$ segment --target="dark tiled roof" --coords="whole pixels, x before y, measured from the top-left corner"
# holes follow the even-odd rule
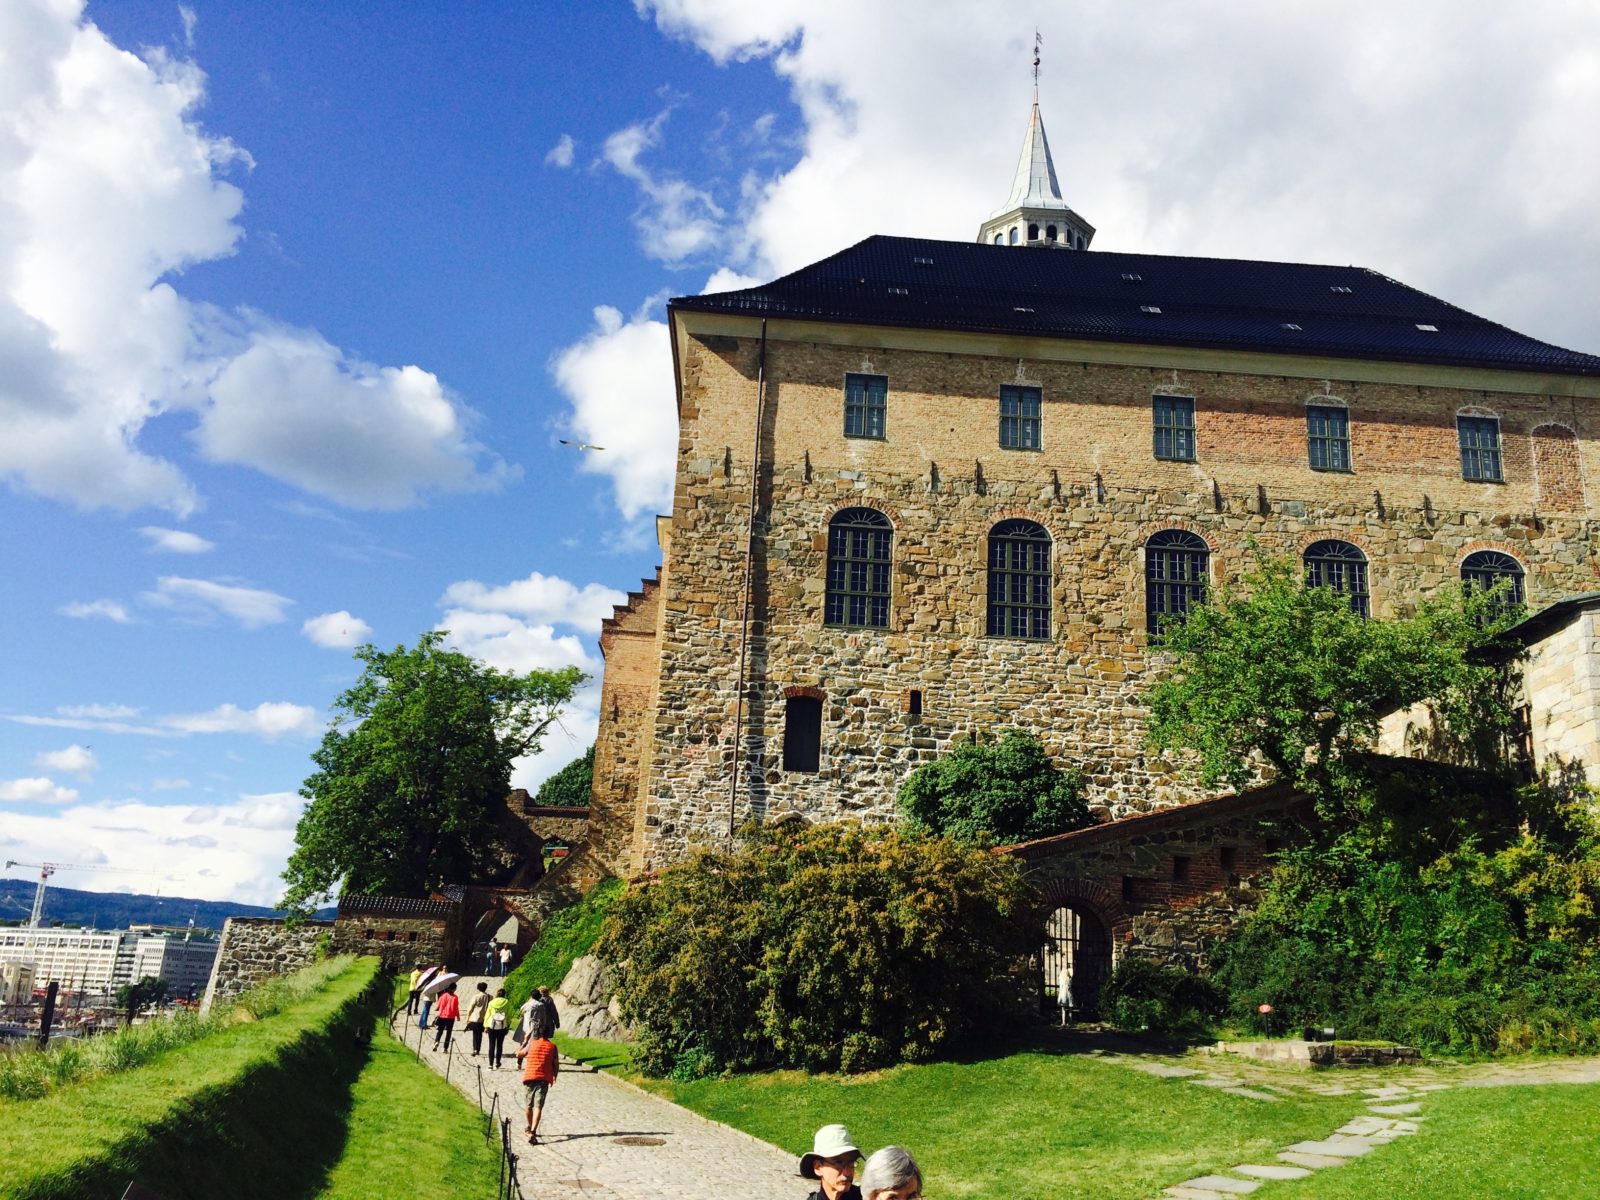
[[[841,322],[1398,361],[1600,376],[1600,358],[1542,343],[1364,268],[1088,251],[1080,252],[876,236],[761,287],[672,300],[673,309]]]
[[[359,915],[380,916],[393,916],[441,918],[448,916],[455,905],[448,902],[430,899],[356,895],[341,896],[338,906],[339,917]]]

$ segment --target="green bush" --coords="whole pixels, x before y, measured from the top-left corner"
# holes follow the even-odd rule
[[[1043,937],[1034,895],[1015,860],[945,838],[924,838],[849,822],[811,827],[747,828],[742,845],[729,849],[703,848],[618,899],[596,951],[616,968],[622,1014],[639,1035],[638,1063],[648,1074],[692,1077],[727,1069],[781,1066],[854,1072],[932,1057],[982,1028],[997,1027],[1026,1011],[1033,992],[1025,961]]]
[[[558,988],[577,958],[590,952],[599,936],[604,918],[623,889],[622,880],[612,878],[599,881],[577,902],[556,912],[546,921],[535,943],[524,958],[506,979],[504,985],[514,1008],[520,1006],[537,987]]]
[[[987,739],[960,740],[945,755],[912,771],[898,793],[897,802],[902,818],[913,831],[949,836],[969,841],[987,839],[1000,843],[1020,842],[1064,832],[1093,823],[1083,795],[1083,780],[1079,771],[1056,768],[1036,736],[1011,730],[997,743]]]
[[[535,803],[542,806],[571,807],[587,807],[591,801],[592,782],[595,748],[592,743],[585,754],[573,760],[543,782],[535,795]]]
[[[1160,965],[1144,958],[1128,957],[1122,960],[1105,984],[1100,997],[1101,1011],[1107,1021],[1122,1029],[1187,1040],[1206,1035],[1226,1008],[1226,997],[1211,981],[1183,970]]]

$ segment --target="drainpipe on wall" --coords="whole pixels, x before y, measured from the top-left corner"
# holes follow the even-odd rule
[[[736,799],[742,759],[742,728],[746,686],[746,669],[753,568],[753,551],[759,480],[759,450],[765,398],[764,385],[767,321],[764,317],[761,326],[758,360],[757,399],[753,436],[750,495],[747,517],[747,532],[741,608],[741,627],[733,753],[734,757],[729,791],[728,837],[731,843],[736,827]]]

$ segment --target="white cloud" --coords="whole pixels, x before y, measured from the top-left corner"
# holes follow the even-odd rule
[[[118,623],[129,623],[132,618],[124,606],[118,602],[107,598],[88,602],[70,602],[61,606],[58,611],[65,616],[76,619],[102,618]]]
[[[215,548],[215,543],[190,532],[154,526],[146,526],[139,529],[139,533],[149,540],[151,551],[195,555],[209,552]]]
[[[117,706],[62,706],[51,716],[27,714],[7,715],[6,720],[34,727],[54,728],[155,737],[181,737],[196,734],[236,733],[257,736],[271,741],[284,736],[309,736],[318,729],[317,711],[311,707],[287,702],[264,702],[251,709],[242,709],[232,704],[224,704],[203,713],[154,715],[135,722],[141,710]]]
[[[118,876],[124,890],[158,891],[168,896],[262,904],[273,904],[282,893],[281,873],[293,848],[293,830],[306,801],[290,791],[255,795],[243,793],[227,803],[212,805],[185,803],[159,804],[130,800],[101,803],[78,803],[44,814],[7,814],[6,825],[14,840],[8,854],[26,860],[108,865],[123,868],[151,868],[146,874]],[[68,872],[56,877],[65,886],[83,886],[94,877],[75,878]]]
[[[97,758],[88,747],[74,743],[60,750],[40,753],[34,758],[34,765],[43,769],[86,778],[92,776],[99,766]]]
[[[152,606],[174,610],[190,619],[201,620],[220,614],[236,620],[246,630],[285,621],[285,610],[294,602],[288,598],[269,591],[213,581],[167,576],[159,579],[155,590],[143,594],[142,599]]]
[[[114,46],[72,0],[12,0],[0,9],[0,199],[0,479],[31,492],[88,508],[159,507],[186,516],[202,499],[180,467],[140,446],[148,425],[177,410],[198,412],[197,441],[211,461],[240,464],[357,507],[397,507],[432,491],[494,486],[509,473],[464,435],[471,414],[419,367],[377,367],[347,358],[310,330],[286,329],[251,311],[228,312],[184,298],[170,281],[183,268],[234,253],[244,193],[225,174],[252,166],[248,153],[197,124],[206,81],[199,67],[154,48],[137,57]],[[193,13],[180,9],[186,44],[194,33]],[[329,466],[332,454],[350,463],[348,480]],[[255,386],[254,411],[244,411],[244,390]]]
[[[179,12],[182,25],[185,45],[192,49],[195,43],[195,33],[198,21],[197,14],[191,6],[179,4]]]
[[[552,165],[563,169],[571,167],[574,161],[575,145],[574,140],[570,134],[563,133],[558,141],[549,151],[546,155],[544,161],[548,165]]]
[[[625,322],[620,312],[607,306],[595,309],[595,329],[581,341],[558,353],[551,366],[558,386],[571,403],[571,431],[582,441],[606,446],[606,450],[581,455],[582,471],[610,476],[620,512],[628,521],[670,510],[677,446],[677,419],[673,389],[671,353],[666,325],[641,313]]]
[[[365,621],[344,610],[339,610],[307,619],[302,626],[302,632],[316,645],[332,649],[350,648],[367,640],[373,628]]]
[[[1088,0],[1058,29],[1046,28],[1041,103],[1066,199],[1098,228],[1097,249],[1358,264],[1378,270],[1541,338],[1587,350],[1600,343],[1594,306],[1574,304],[1600,268],[1600,229],[1591,214],[1600,186],[1600,156],[1571,153],[1592,141],[1592,114],[1600,108],[1600,7],[1559,4],[1512,9],[1493,0],[1355,0],[1335,7],[1246,0],[1220,7],[1161,0],[1137,6]],[[1017,1],[941,6],[934,21],[919,4],[818,5],[806,0],[635,0],[638,10],[720,62],[764,57],[787,83],[802,120],[799,161],[753,186],[742,202],[739,227],[724,234],[733,267],[763,276],[793,270],[876,232],[966,240],[1006,196],[1025,128],[1034,9]]]
[[[282,736],[306,736],[317,730],[317,713],[312,707],[283,702],[265,702],[252,709],[241,709],[231,704],[224,704],[205,713],[160,718],[163,725],[181,733],[245,733],[272,740]]]
[[[476,417],[453,397],[433,374],[416,366],[380,367],[351,358],[313,332],[280,326],[256,328],[249,346],[222,369],[210,388],[211,404],[203,410],[196,438],[203,456],[212,461],[248,465],[309,492],[361,509],[395,509],[417,504],[425,492],[493,489],[518,476],[517,469],[488,456],[468,433]]]
[[[33,777],[10,780],[0,780],[0,802],[13,802],[43,804],[60,804],[69,803],[78,799],[78,792],[74,789],[58,785],[46,777]]]
[[[509,614],[452,609],[444,614],[436,628],[448,633],[447,641],[451,646],[498,669],[521,673],[536,669],[558,669],[569,666],[578,666],[592,675],[598,674],[601,665],[585,651],[582,641],[574,635],[556,636],[551,626],[523,621]]]
[[[191,787],[190,781],[183,778],[176,778],[158,777],[151,780],[149,787],[153,791],[163,791],[186,790]]]
[[[678,178],[661,176],[639,162],[644,153],[660,144],[662,130],[671,112],[667,109],[648,122],[633,124],[608,136],[602,151],[604,160],[639,187],[644,199],[633,219],[645,253],[670,265],[715,248],[722,234],[721,223],[725,214],[709,193]]]
[[[512,614],[537,624],[574,626],[585,632],[598,632],[602,621],[610,617],[614,607],[626,602],[626,594],[593,582],[580,588],[567,580],[533,571],[527,578],[492,587],[474,580],[459,581],[450,585],[441,600],[441,605],[479,612],[498,612]]]

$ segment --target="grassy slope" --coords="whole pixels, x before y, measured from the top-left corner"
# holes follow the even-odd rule
[[[1421,1131],[1338,1169],[1320,1171],[1311,1179],[1264,1189],[1256,1194],[1262,1200],[1346,1200],[1384,1197],[1388,1200],[1435,1200],[1439,1197],[1495,1197],[1510,1200],[1553,1200],[1600,1195],[1600,1178],[1596,1177],[1595,1154],[1600,1138],[1600,1085],[1550,1085],[1541,1087],[1465,1088],[1436,1094],[1427,1101]]]
[[[135,1176],[174,1200],[186,1197],[293,1197],[311,1194],[343,1145],[348,1087],[365,1057],[355,1036],[363,1001],[379,967],[376,959],[357,960],[319,992],[265,1020],[236,1025],[194,1043],[166,1052],[136,1070],[65,1087],[42,1099],[0,1104],[6,1153],[0,1156],[0,1194],[9,1197],[114,1197]],[[343,1017],[343,1024],[327,1038],[313,1035]],[[306,1087],[310,1077],[324,1086]]]
[[[605,915],[612,901],[621,894],[625,884],[620,879],[606,879],[598,883],[579,901],[553,914],[540,933],[540,937],[505,982],[508,997],[514,1008],[521,1005],[535,987],[558,988],[576,958],[588,952],[597,938]]]
[[[629,1072],[625,1053],[609,1044],[562,1037],[563,1051],[621,1071],[635,1082],[705,1115],[798,1153],[809,1147],[812,1132],[823,1123],[843,1121],[864,1148],[899,1142],[915,1153],[927,1172],[930,1192],[945,1196],[1094,1200],[1143,1200],[1186,1178],[1242,1162],[1266,1159],[1292,1141],[1324,1137],[1362,1109],[1352,1098],[1296,1097],[1270,1104],[1172,1080],[1157,1079],[1095,1057],[1026,1051],[977,1062],[904,1066],[864,1076],[809,1076],[795,1071],[677,1083],[641,1079]]]
[[[459,1093],[399,1043],[381,1031],[374,1036],[367,1062],[353,1089],[348,1134],[340,1160],[328,1176],[323,1200],[413,1200],[420,1196],[488,1196],[499,1174],[496,1145],[484,1141],[480,1117]]]

